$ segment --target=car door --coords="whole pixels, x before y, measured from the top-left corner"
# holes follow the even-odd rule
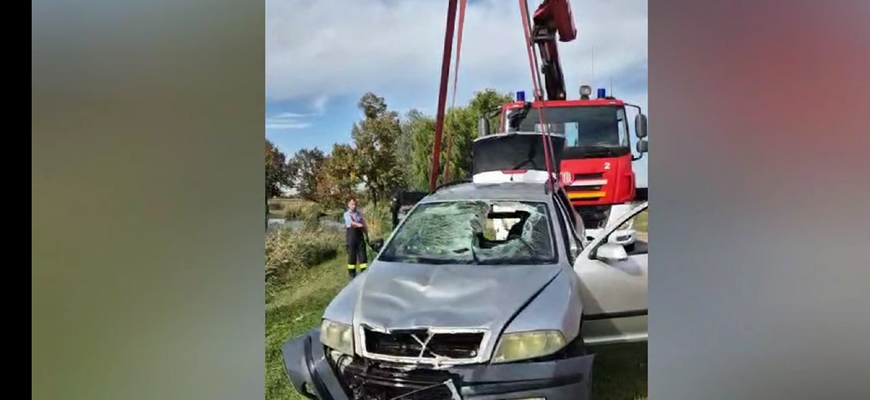
[[[611,255],[619,253],[619,249],[623,250],[624,259],[607,259],[599,249],[608,244],[608,240],[613,232],[620,229],[641,213],[649,209],[647,201],[619,217],[616,223],[608,227],[585,248],[574,262],[574,269],[580,279],[584,316],[582,330],[585,343],[589,345],[623,342],[642,341],[648,339],[648,235],[644,235],[634,250],[628,253],[620,246],[609,248]]]

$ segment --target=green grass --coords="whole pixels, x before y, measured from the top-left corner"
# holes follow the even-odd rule
[[[638,215],[635,220],[634,224],[634,228],[636,231],[648,233],[648,222],[649,210],[646,210]]]
[[[298,336],[318,326],[324,309],[332,299],[349,280],[343,258],[340,256],[333,260],[300,272],[287,285],[273,291],[267,300],[266,313],[266,398],[270,400],[288,399],[299,400],[306,399],[292,388],[284,372],[281,347],[287,340]]]
[[[590,349],[595,355],[595,363],[593,373],[593,399],[598,400],[646,400],[648,395],[647,390],[647,342],[594,347]]]
[[[318,326],[325,307],[348,281],[343,257],[340,253],[335,259],[296,273],[286,285],[273,289],[267,298],[266,313],[266,398],[270,400],[304,400],[291,386],[285,375],[280,347],[287,341]],[[647,399],[647,343],[639,343],[592,348],[596,355],[593,383],[594,396],[595,400],[630,400]]]

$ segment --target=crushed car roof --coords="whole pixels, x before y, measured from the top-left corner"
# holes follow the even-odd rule
[[[539,201],[546,202],[551,198],[551,194],[545,183],[535,182],[503,182],[499,183],[461,183],[443,187],[432,194],[423,199],[421,203],[445,201],[468,200],[498,200],[521,201]]]

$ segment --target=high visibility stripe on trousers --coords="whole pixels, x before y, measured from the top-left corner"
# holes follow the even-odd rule
[[[363,271],[367,268],[367,264],[359,264],[359,268],[362,272]],[[352,264],[348,264],[347,267],[349,270],[353,270],[356,269],[357,266]]]

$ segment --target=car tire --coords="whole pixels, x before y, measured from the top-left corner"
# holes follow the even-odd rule
[[[628,252],[633,252],[635,249],[635,243],[630,243],[632,244],[625,245],[624,247],[627,253]]]

